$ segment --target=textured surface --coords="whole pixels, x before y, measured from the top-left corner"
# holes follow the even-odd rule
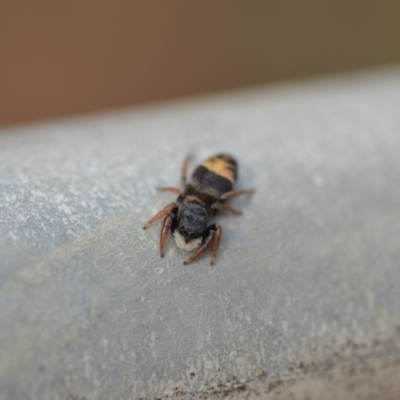
[[[400,156],[400,69],[394,69],[285,86],[276,86],[107,115],[18,128],[0,134],[0,398],[13,400],[36,399],[130,399],[168,396],[191,397],[264,395],[300,398],[329,398],[329,389],[341,386],[348,399],[372,393],[394,397],[400,393],[400,383],[393,378],[400,374]],[[207,257],[189,266],[181,265],[186,256],[170,242],[164,260],[158,257],[159,226],[143,232],[142,224],[175,196],[155,193],[156,185],[178,185],[181,162],[186,154],[194,151],[197,162],[218,151],[228,151],[236,155],[240,163],[238,188],[257,188],[253,197],[236,199],[231,203],[245,212],[240,217],[225,215],[218,217],[224,231],[217,263],[211,268]],[[311,394],[306,391],[309,382],[315,389]]]

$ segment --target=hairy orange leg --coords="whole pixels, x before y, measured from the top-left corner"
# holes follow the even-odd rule
[[[164,220],[162,228],[160,234],[160,257],[164,257],[165,244],[171,229],[172,221],[173,223],[174,214],[169,214]]]
[[[226,193],[221,196],[220,200],[225,200],[239,196],[245,194],[252,194],[254,191],[254,189],[249,189],[251,190],[241,190],[237,191],[229,192]]]
[[[212,205],[212,208],[215,209],[222,211],[229,212],[231,212],[240,216],[241,212],[229,206],[224,205],[219,203],[216,203]]]
[[[219,226],[217,226],[217,228],[214,239],[212,245],[212,254],[210,262],[210,263],[212,266],[215,262],[216,258],[218,249],[222,234],[222,228]]]
[[[164,209],[157,214],[144,225],[143,229],[147,229],[151,226],[150,225],[159,220],[165,217],[172,212],[172,211],[176,206],[176,204],[174,203],[170,203],[172,204],[167,205]]]

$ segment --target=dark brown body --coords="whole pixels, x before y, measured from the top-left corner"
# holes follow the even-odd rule
[[[234,158],[228,155],[220,154],[206,160],[199,166],[195,170],[192,175],[190,183],[185,187],[185,202],[194,200],[200,202],[206,206],[210,207],[217,202],[224,194],[232,191],[237,178],[237,164]]]
[[[253,190],[232,191],[237,178],[237,163],[232,156],[225,154],[219,154],[206,160],[193,172],[190,182],[186,184],[186,176],[189,158],[185,160],[182,170],[182,182],[184,190],[172,187],[160,188],[160,190],[166,190],[179,194],[176,202],[169,205],[148,222],[144,227],[145,229],[157,220],[165,217],[160,239],[160,252],[163,257],[165,242],[169,232],[173,234],[177,245],[182,249],[189,251],[197,249],[195,253],[184,262],[189,264],[204,253],[208,247],[212,248],[211,265],[215,262],[218,247],[222,232],[221,226],[214,224],[207,226],[210,218],[215,215],[217,210],[233,212],[239,214],[237,210],[222,204],[228,199],[246,193],[251,193]]]

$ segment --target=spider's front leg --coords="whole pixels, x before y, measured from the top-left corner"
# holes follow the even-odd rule
[[[143,229],[147,229],[155,222],[167,216],[173,212],[178,207],[176,203],[172,203],[168,205],[151,219],[143,226]]]
[[[176,214],[172,213],[171,213],[164,219],[160,235],[160,257],[164,257],[165,244],[168,237],[171,231],[171,227],[176,216]]]
[[[159,220],[164,218],[162,228],[160,234],[160,256],[164,258],[164,253],[166,241],[171,230],[172,225],[175,218],[176,218],[178,207],[176,203],[172,203],[167,206],[161,211],[157,214],[144,225],[143,229],[147,229],[150,225]]]
[[[220,240],[222,235],[222,228],[218,225],[213,224],[209,226],[206,230],[202,244],[194,254],[184,261],[184,265],[187,265],[194,261],[202,255],[203,255],[208,248],[212,245],[212,254],[210,262],[212,266],[215,262]]]

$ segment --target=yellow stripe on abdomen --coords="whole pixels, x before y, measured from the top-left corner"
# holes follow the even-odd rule
[[[235,182],[236,172],[236,167],[230,162],[231,158],[227,157],[222,158],[222,156],[218,156],[216,157],[210,158],[204,161],[201,166],[203,166],[212,172],[227,179],[233,183]],[[235,161],[232,159],[233,163]]]

